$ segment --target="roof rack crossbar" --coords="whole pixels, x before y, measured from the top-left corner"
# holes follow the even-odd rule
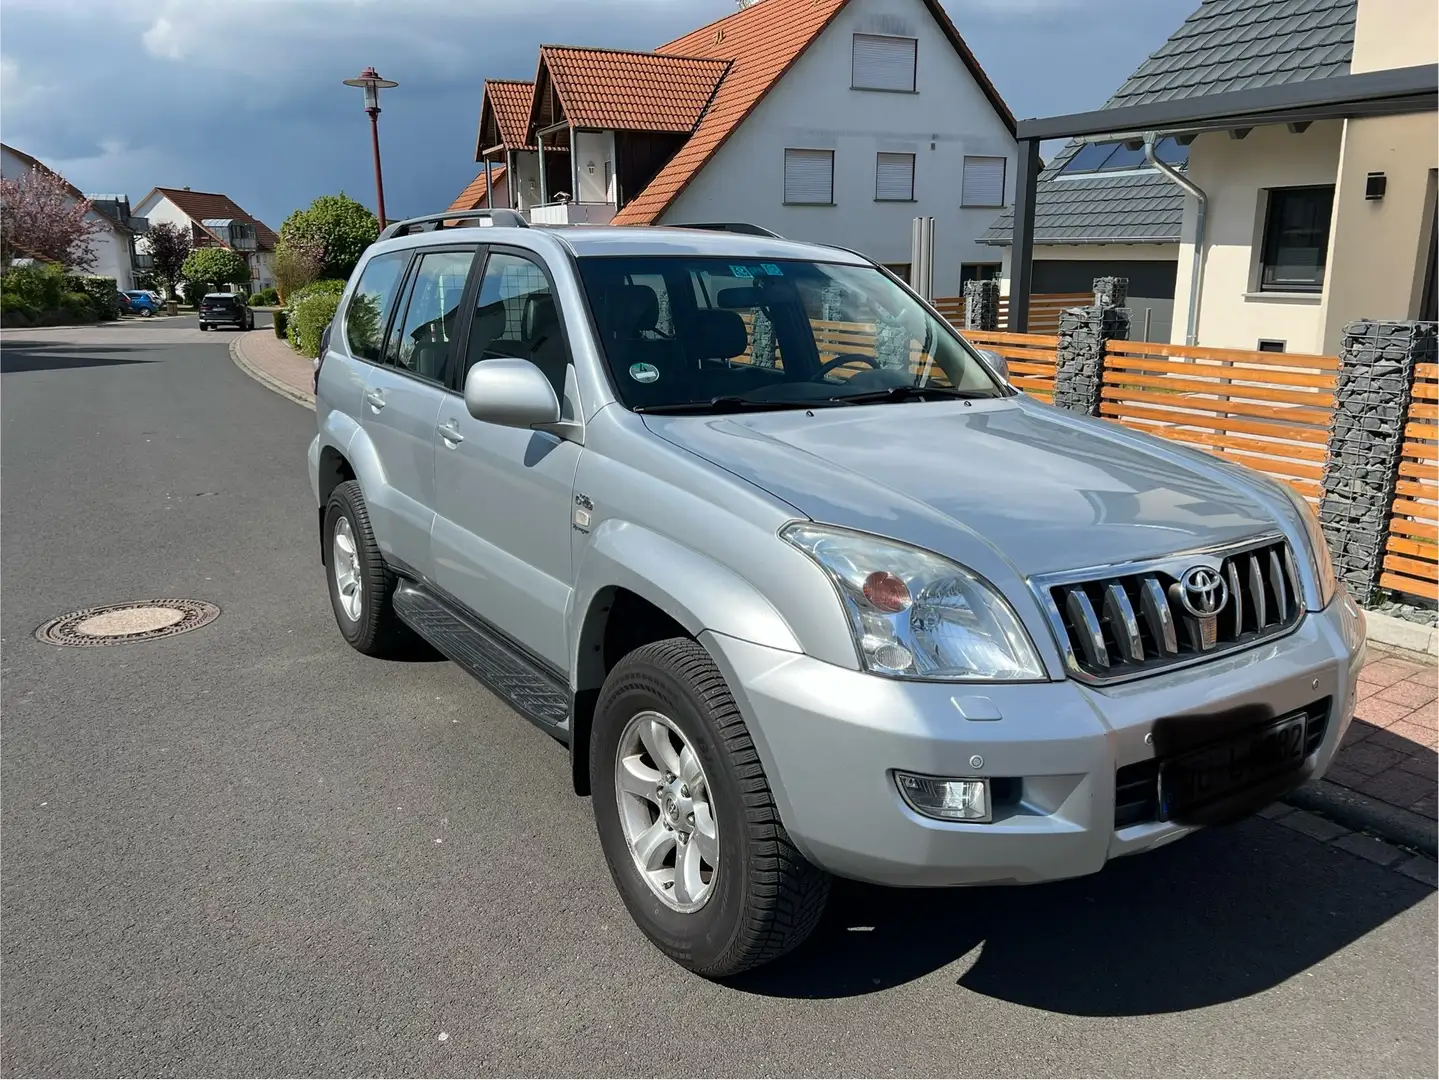
[[[411,218],[391,223],[380,233],[378,240],[382,241],[399,236],[405,236],[417,231],[436,231],[446,227],[446,222],[477,220],[488,223],[492,226],[529,227],[528,223],[518,211],[505,208],[462,211],[448,211]],[[422,230],[418,227],[429,224],[433,226],[431,230]]]
[[[782,239],[784,238],[776,233],[757,225],[741,222],[707,222],[705,223],[676,223],[669,227],[707,230],[712,231],[720,231]]]

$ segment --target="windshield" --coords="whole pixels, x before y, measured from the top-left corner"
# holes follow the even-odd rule
[[[877,268],[820,262],[660,256],[580,258],[579,269],[618,395],[631,409],[656,412],[726,412],[757,408],[832,406],[893,401],[1005,396],[1010,392],[994,380],[971,349],[899,285]]]

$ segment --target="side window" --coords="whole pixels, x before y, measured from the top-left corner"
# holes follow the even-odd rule
[[[472,251],[440,251],[423,254],[417,262],[404,316],[387,352],[386,360],[425,379],[446,382],[450,347],[465,285],[474,256]]]
[[[376,256],[367,264],[348,306],[345,317],[347,343],[352,356],[372,362],[379,362],[381,357],[381,335],[409,257],[409,252],[392,252]]]
[[[489,256],[480,285],[459,385],[473,364],[496,358],[518,358],[533,362],[546,376],[562,401],[569,360],[555,300],[543,269],[532,259],[512,252],[494,252]]]

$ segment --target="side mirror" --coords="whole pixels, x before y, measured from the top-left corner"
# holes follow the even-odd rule
[[[471,416],[480,421],[508,427],[529,428],[557,423],[561,417],[560,405],[549,380],[532,362],[515,358],[499,358],[475,363],[467,373],[464,386],[464,396],[466,407]]]
[[[989,365],[1007,384],[1010,380],[1010,374],[1007,359],[1000,354],[990,349],[979,349],[979,353]]]

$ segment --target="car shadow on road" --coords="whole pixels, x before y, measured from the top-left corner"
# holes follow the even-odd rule
[[[1310,968],[1419,902],[1433,889],[1261,819],[1207,831],[1150,854],[1118,860],[1097,875],[1043,886],[901,891],[837,881],[823,923],[808,943],[789,957],[730,981],[734,988],[759,995],[798,998],[838,998],[878,992],[929,974],[957,961],[968,964],[956,984],[972,992],[1038,1009],[1080,1016],[1126,1016],[1175,1012],[1231,1001],[1262,992]]]
[[[28,341],[12,343],[6,340],[0,347],[0,372],[9,373],[72,369],[156,362],[158,357],[140,359],[115,354],[154,351],[137,346],[111,345],[98,346]]]

